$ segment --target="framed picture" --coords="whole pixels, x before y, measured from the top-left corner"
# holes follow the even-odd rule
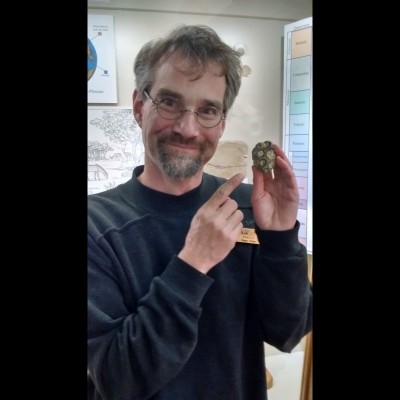
[[[125,182],[131,178],[134,167],[144,163],[144,148],[142,140],[141,130],[133,116],[131,108],[110,108],[88,107],[88,155],[87,159],[88,165],[88,194],[94,194],[114,187]]]
[[[116,65],[115,48],[114,33],[113,16],[107,15],[98,15],[88,14],[88,34],[87,43],[88,65],[88,103],[117,103],[117,86]]]

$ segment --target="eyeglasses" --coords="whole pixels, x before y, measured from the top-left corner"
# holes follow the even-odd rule
[[[196,114],[199,125],[205,128],[212,128],[218,125],[221,120],[225,120],[226,117],[221,110],[214,106],[208,105],[198,108],[197,111],[185,108],[184,104],[179,100],[171,96],[164,96],[156,101],[151,98],[147,91],[143,91],[147,97],[156,107],[159,115],[164,118],[170,120],[175,120],[181,117],[186,112],[192,112]]]

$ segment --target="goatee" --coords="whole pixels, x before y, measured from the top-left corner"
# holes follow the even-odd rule
[[[168,151],[167,143],[186,143],[181,137],[172,137],[174,138],[163,136],[165,137],[160,137],[157,143],[157,149],[158,157],[162,170],[170,177],[178,179],[190,178],[200,171],[203,165],[203,160],[204,146],[199,143],[199,154],[197,157],[193,158],[186,154],[177,152]]]

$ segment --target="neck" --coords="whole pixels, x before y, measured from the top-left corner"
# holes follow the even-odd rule
[[[144,185],[152,189],[165,193],[173,195],[181,195],[197,187],[201,184],[203,172],[201,169],[194,177],[182,179],[173,178],[167,175],[163,172],[156,168],[152,168],[145,164],[143,172],[137,179]]]

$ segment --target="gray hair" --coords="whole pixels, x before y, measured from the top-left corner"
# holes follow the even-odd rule
[[[225,115],[231,107],[239,91],[241,85],[242,69],[242,65],[239,53],[223,42],[215,31],[210,27],[203,25],[183,25],[170,32],[170,34],[164,38],[156,39],[146,43],[141,49],[137,55],[134,64],[134,71],[136,79],[136,88],[144,97],[144,91],[149,91],[154,83],[155,71],[159,64],[164,61],[173,54],[178,54],[186,58],[190,63],[193,68],[198,68],[200,72],[196,80],[203,75],[207,67],[207,63],[211,61],[219,63],[222,68],[222,72],[221,76],[225,76],[226,82],[226,88],[223,107]]]

